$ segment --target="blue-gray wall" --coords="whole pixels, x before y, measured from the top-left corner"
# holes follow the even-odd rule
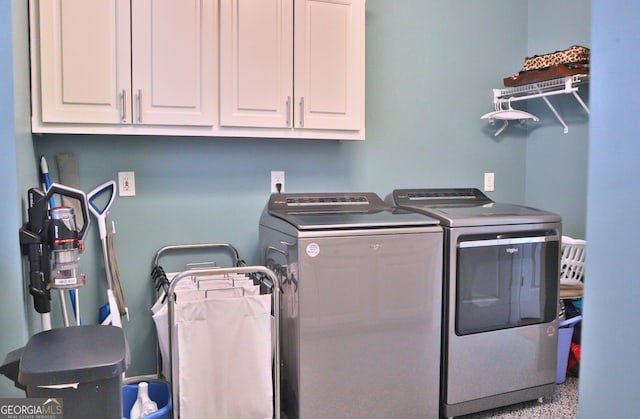
[[[568,134],[563,134],[563,128],[542,98],[529,100],[528,111],[540,117],[541,122],[533,124],[526,142],[526,200],[528,205],[547,209],[563,215],[563,233],[570,236],[583,239],[585,235],[587,176],[587,154],[589,138],[589,116],[572,95],[563,95],[547,98],[563,117],[569,129]],[[591,12],[588,1],[578,1],[537,0],[529,2],[528,13],[528,56],[567,48],[572,45],[590,46],[590,32]],[[589,85],[582,85],[578,93],[586,103],[589,103]]]
[[[0,99],[10,110],[0,115],[0,169],[6,182],[0,208],[7,227],[0,241],[0,291],[5,298],[0,306],[0,355],[23,343],[33,328],[21,281],[16,233],[22,221],[21,207],[27,187],[36,185],[36,156],[45,154],[55,172],[55,154],[75,152],[80,166],[81,187],[87,191],[123,170],[135,170],[138,196],[116,199],[110,218],[117,223],[116,245],[121,274],[132,318],[124,327],[134,355],[129,375],[154,371],[153,331],[148,311],[151,301],[148,274],[155,250],[168,243],[223,241],[235,244],[250,263],[257,263],[257,220],[269,193],[269,170],[285,170],[287,191],[371,190],[384,196],[395,187],[482,186],[482,173],[496,172],[495,199],[529,204],[557,211],[563,216],[566,233],[590,240],[586,296],[580,413],[582,417],[634,417],[640,406],[634,391],[639,337],[634,336],[633,309],[640,294],[632,251],[639,246],[626,246],[637,229],[638,200],[631,195],[638,169],[628,158],[638,154],[636,116],[620,109],[640,110],[630,91],[638,58],[626,48],[638,46],[640,10],[627,1],[614,5],[604,0],[581,1],[511,0],[403,0],[402,5],[386,0],[367,0],[367,139],[364,143],[282,140],[91,136],[34,136],[35,152],[28,131],[26,44],[26,1],[0,2]],[[545,107],[533,104],[528,108],[544,120],[529,133],[514,126],[495,138],[494,130],[478,117],[492,109],[491,88],[501,86],[502,78],[519,70],[524,56],[564,48],[572,44],[593,46],[594,80],[589,91],[593,113],[588,125],[578,106],[562,99],[559,108],[568,118],[570,132],[566,135]],[[93,228],[81,263],[90,283],[81,291],[83,315],[88,322],[95,318],[95,308],[105,302],[99,243]],[[0,396],[14,394],[7,381],[0,379]],[[589,148],[589,194],[586,185],[588,142]],[[616,219],[615,229],[602,221]],[[592,25],[592,43],[587,32]],[[616,204],[613,218],[610,203]]]
[[[27,10],[27,1],[0,1],[0,109],[0,179],[2,179],[2,200],[0,200],[0,218],[3,232],[0,236],[0,294],[2,298],[0,305],[0,359],[4,359],[5,353],[23,346],[28,336],[28,324],[34,323],[33,310],[25,310],[26,289],[22,277],[22,268],[17,231],[22,222],[22,207],[21,198],[23,189],[37,179],[33,165],[34,157],[29,124],[29,92]],[[0,377],[0,397],[25,394],[17,390],[9,380]]]
[[[494,139],[494,129],[479,117],[493,108],[491,87],[501,85],[504,75],[520,67],[527,48],[527,3],[523,1],[442,1],[406,0],[402,7],[386,0],[368,0],[366,15],[366,93],[367,139],[363,142],[249,139],[137,137],[69,135],[34,137],[37,154],[44,154],[52,167],[52,177],[56,179],[55,154],[72,151],[77,157],[82,189],[87,191],[125,170],[135,170],[137,197],[117,198],[111,212],[117,228],[116,242],[117,256],[131,317],[125,328],[133,353],[132,375],[149,371],[154,365],[154,332],[149,313],[151,302],[150,267],[155,251],[165,244],[192,242],[228,242],[234,244],[249,263],[258,263],[258,220],[270,192],[270,170],[285,170],[287,192],[368,190],[384,196],[397,187],[482,186],[484,172],[496,172],[496,191],[493,198],[525,203],[526,131],[515,128]],[[81,292],[85,320],[95,322],[96,308],[105,302],[99,242],[95,228],[88,238],[81,268],[87,273],[88,284]],[[502,21],[502,31],[491,30],[489,22]]]
[[[640,197],[637,192],[640,175],[640,142],[638,138],[639,129],[640,99],[636,92],[638,83],[636,70],[640,65],[640,3],[631,1],[592,0],[593,80],[591,87],[591,108],[587,210],[587,230],[588,250],[584,307],[586,317],[583,328],[579,413],[582,418],[637,418],[640,411],[637,380],[640,370],[637,358],[640,351],[640,337],[637,324],[637,309],[640,298],[640,275],[638,267],[638,235],[640,231]]]

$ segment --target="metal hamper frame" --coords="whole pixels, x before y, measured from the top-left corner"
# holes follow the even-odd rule
[[[215,275],[248,274],[262,274],[261,283],[271,290],[272,300],[272,311],[274,318],[274,323],[272,340],[273,344],[273,400],[274,418],[280,419],[280,372],[281,368],[280,351],[280,286],[279,279],[273,271],[263,266],[250,266],[220,267],[188,269],[179,273],[171,280],[167,291],[168,307],[169,343],[171,358],[171,381],[173,405],[173,417],[177,419],[180,415],[179,396],[180,392],[178,379],[173,379],[179,372],[177,351],[175,347],[177,340],[173,334],[174,328],[172,327],[175,319],[176,287],[183,280],[188,279],[197,281],[199,277]],[[161,255],[167,251],[184,250],[215,249],[226,249],[232,254],[235,265],[243,264],[235,247],[225,243],[204,243],[198,244],[168,245],[162,248],[155,255],[153,266],[157,266]],[[158,363],[161,361],[158,353]],[[158,364],[158,373],[160,373],[160,368]]]

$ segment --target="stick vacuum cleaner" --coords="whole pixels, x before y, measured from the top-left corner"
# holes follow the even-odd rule
[[[13,381],[16,387],[25,390],[27,398],[53,401],[63,411],[64,417],[78,418],[97,417],[108,419],[121,419],[123,414],[122,391],[122,377],[129,363],[128,346],[122,329],[113,326],[91,325],[83,326],[82,325],[45,330],[32,336],[24,347],[10,352],[0,366],[0,373]],[[21,251],[29,260],[29,293],[33,296],[36,312],[48,315],[51,310],[51,289],[76,289],[84,285],[86,279],[78,271],[80,254],[83,249],[82,242],[89,226],[89,215],[87,198],[83,191],[53,183],[46,193],[34,188],[28,190],[28,220],[19,231]],[[81,228],[77,228],[74,210],[66,205],[48,209],[49,199],[54,193],[79,201],[84,221]]]
[[[59,184],[53,183],[46,194],[36,188],[31,188],[28,192],[28,220],[19,231],[20,243],[23,255],[27,255],[29,262],[29,293],[33,296],[35,309],[38,313],[45,314],[51,312],[51,289],[75,289],[85,285],[85,276],[77,273],[80,255],[83,249],[82,243],[89,226],[89,214],[86,195],[83,191]],[[81,229],[77,229],[75,216],[73,208],[65,206],[60,206],[48,209],[49,199],[56,194],[68,197],[80,202],[84,222]]]

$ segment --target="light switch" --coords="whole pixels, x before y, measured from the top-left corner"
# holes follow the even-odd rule
[[[489,192],[494,191],[495,174],[493,173],[484,173],[484,191],[488,191]]]
[[[135,183],[135,173],[132,171],[128,172],[118,172],[118,182],[119,196],[136,196]]]

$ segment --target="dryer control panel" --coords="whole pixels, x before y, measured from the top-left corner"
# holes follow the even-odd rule
[[[450,206],[453,205],[480,205],[493,202],[492,200],[479,190],[475,188],[452,188],[446,189],[439,188],[435,189],[398,189],[393,191],[393,198],[395,203],[399,206],[406,206],[419,205],[429,207],[434,207],[444,205]]]
[[[389,205],[384,202],[374,193],[298,193],[294,194],[272,194],[270,198],[268,206],[270,211],[289,213],[297,213],[306,212],[310,213],[327,212],[333,213],[346,211],[351,212],[355,211],[364,212],[378,211],[388,209]]]

